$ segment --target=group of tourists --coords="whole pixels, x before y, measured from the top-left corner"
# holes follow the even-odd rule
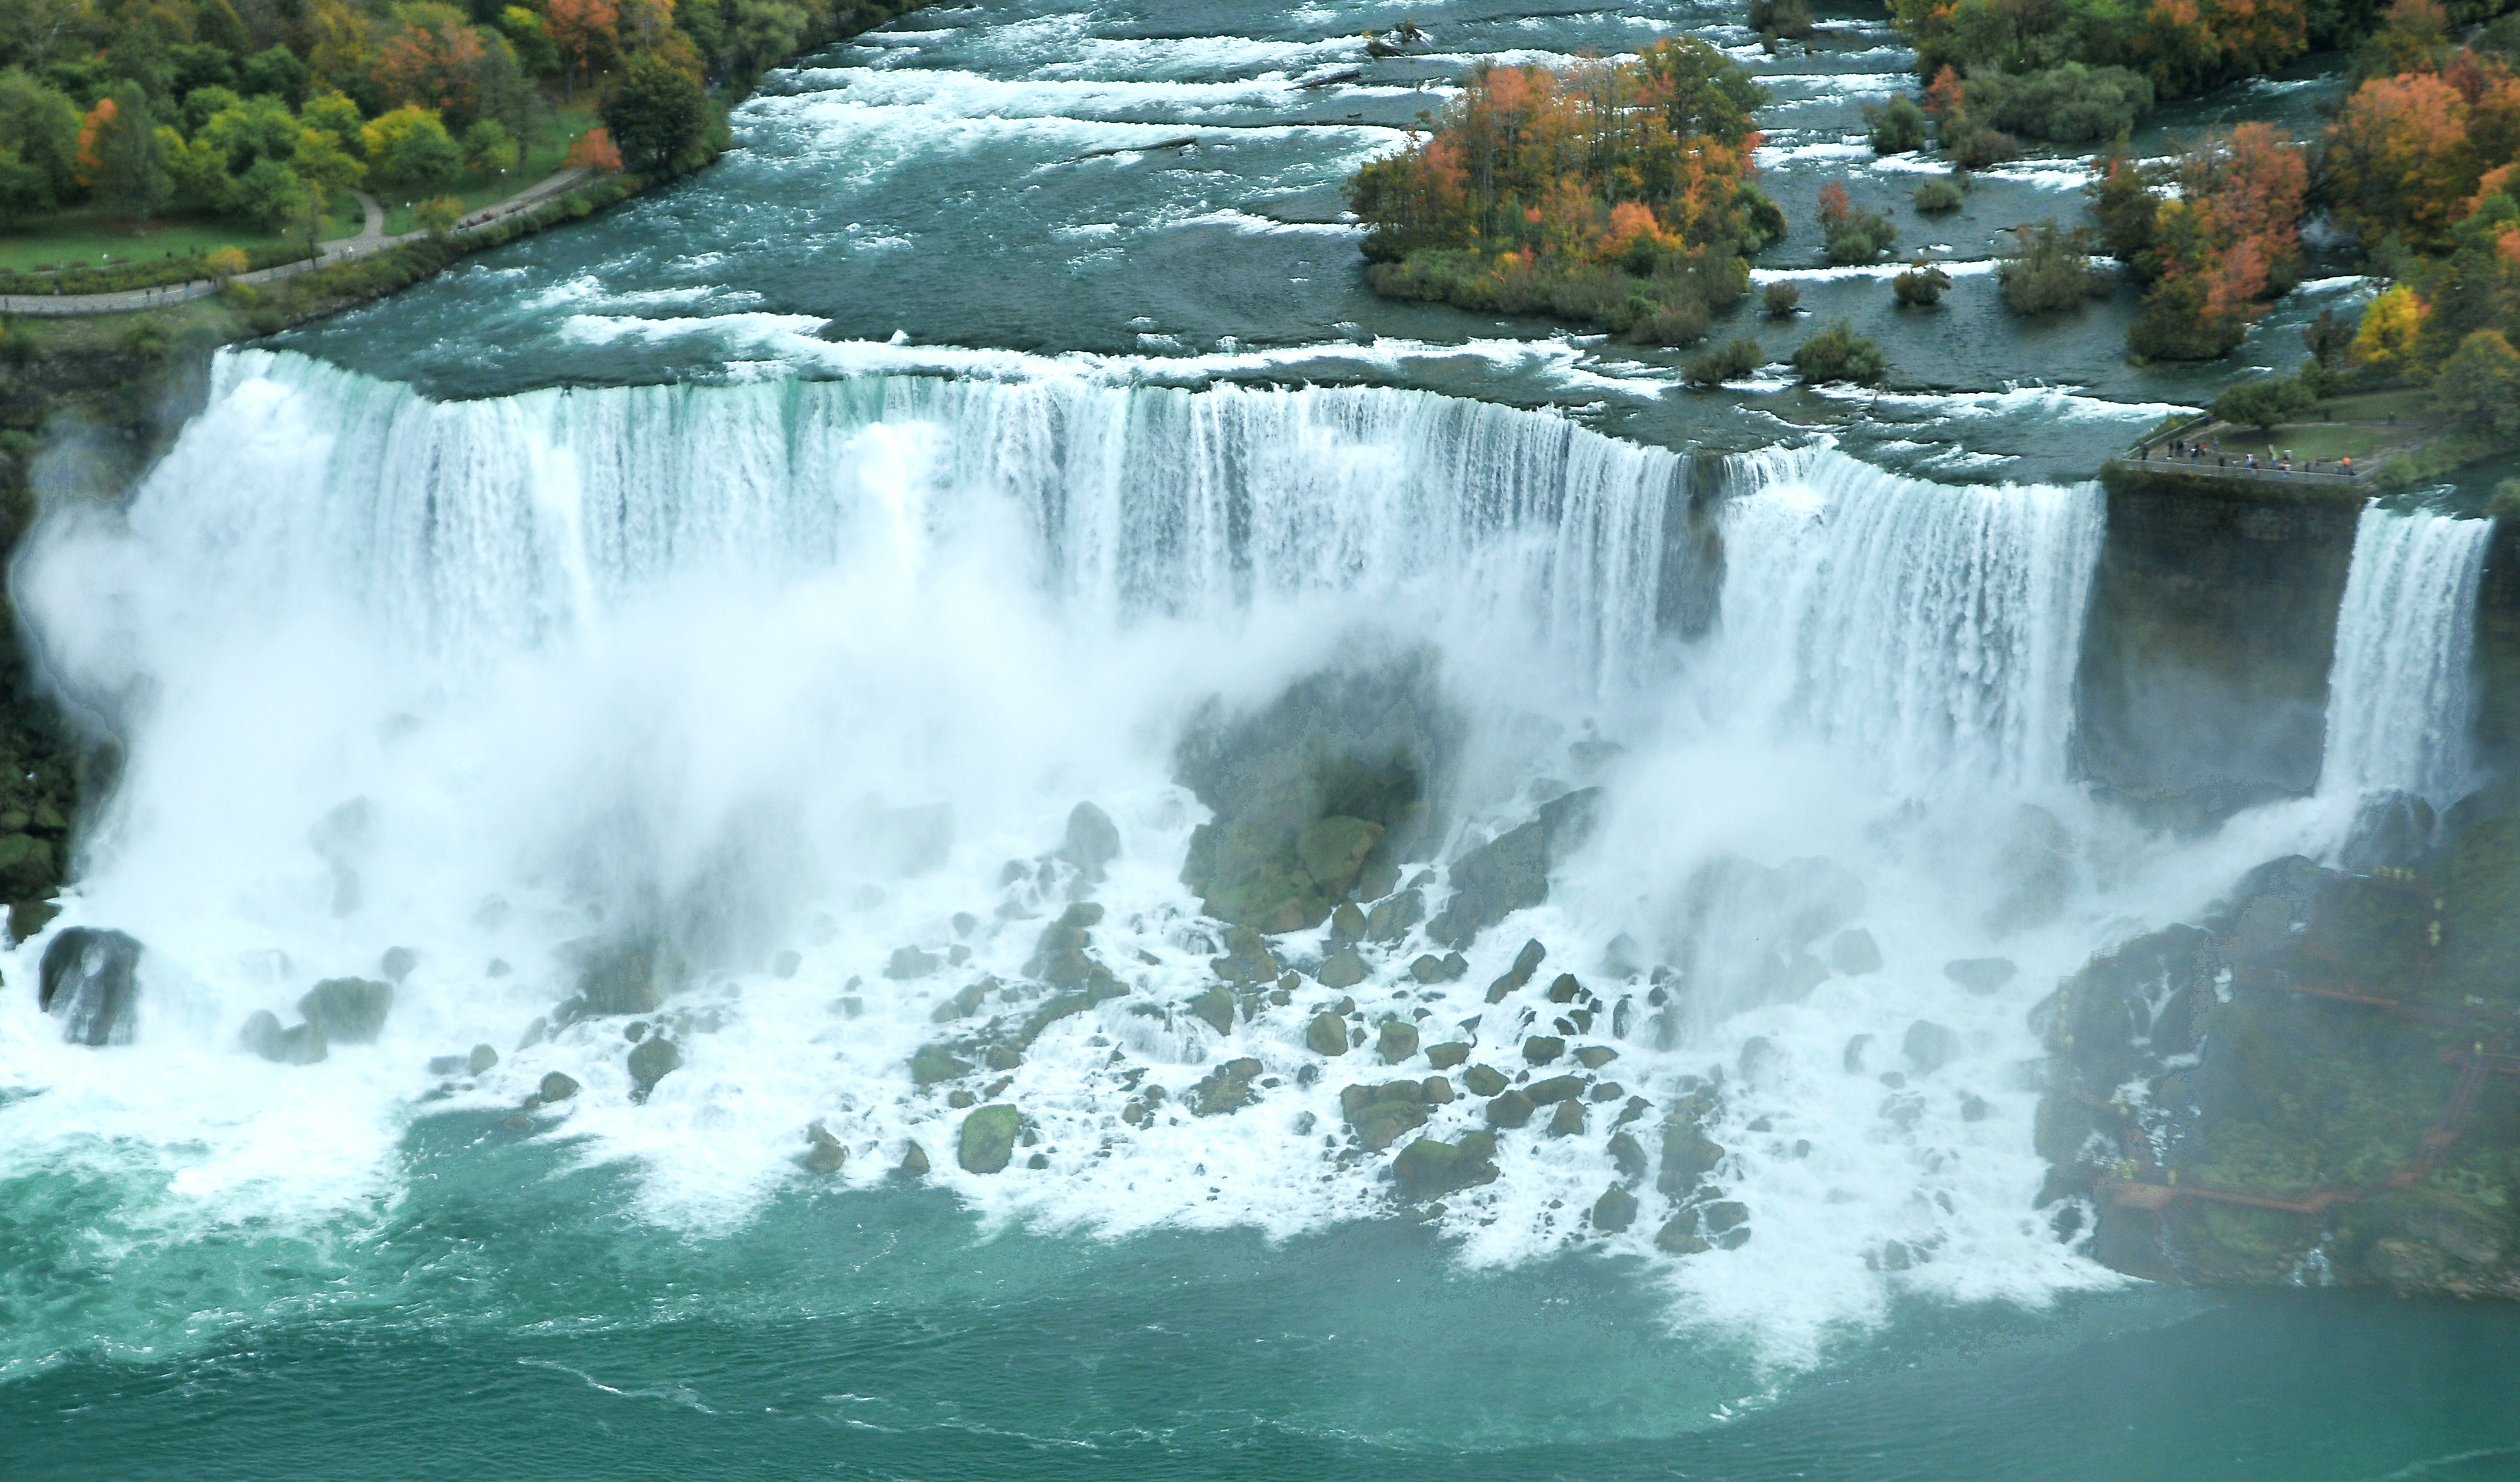
[[[2232,456],[2222,451],[2216,441],[2174,439],[2165,447],[2165,458],[2201,468],[2204,456],[2213,455],[2218,469],[2229,472],[2234,470],[2253,476],[2262,472],[2273,472],[2288,480],[2296,471],[2306,475],[2323,474],[2353,480],[2353,464],[2350,454],[2334,460],[2335,467],[2321,467],[2330,460],[2315,458],[2297,464],[2291,449],[2283,449],[2279,457],[2272,446],[2268,451],[2268,463],[2262,464],[2256,452],[2245,453],[2236,464]],[[2139,443],[2139,461],[2150,461],[2153,443]]]

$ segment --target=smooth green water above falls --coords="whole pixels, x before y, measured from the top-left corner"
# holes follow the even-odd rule
[[[1736,4],[991,2],[931,8],[770,76],[722,162],[601,216],[480,255],[404,294],[219,358],[204,408],[120,504],[49,507],[10,576],[27,645],[71,714],[118,742],[112,794],[90,802],[62,916],[0,960],[0,1478],[1641,1478],[1873,1482],[2468,1482],[2520,1477],[2520,1318],[2509,1305],[2406,1298],[2321,1216],[2230,1222],[2254,1289],[2139,1282],[2094,1245],[2101,1203],[2053,1165],[2163,1148],[2052,1147],[2059,988],[2100,953],[2187,922],[2282,934],[2226,898],[2270,859],[2344,864],[2377,818],[2465,824],[2500,755],[2476,741],[2493,530],[2414,503],[2194,526],[2169,507],[2134,541],[2090,472],[2139,432],[2296,351],[2301,325],[2370,291],[2333,241],[2228,363],[2135,367],[2122,350],[2134,291],[2033,321],[2002,308],[1991,270],[2012,227],[2078,208],[2088,161],[2052,150],[1979,173],[1958,215],[1916,215],[1917,161],[1868,149],[1863,108],[1914,82],[1878,7],[1825,9],[1812,47],[1764,53]],[[1336,188],[1481,58],[1553,64],[1696,33],[1761,75],[1762,177],[1795,227],[1754,269],[1801,288],[1803,315],[1719,321],[1780,360],[1819,319],[1846,316],[1889,348],[1892,390],[1805,390],[1775,366],[1712,392],[1683,386],[1680,352],[1372,297]],[[1900,309],[1880,269],[1823,268],[1810,219],[1833,179],[1953,268],[1941,308]],[[2115,1113],[2213,1056],[2170,1040],[2172,980],[2125,973],[2127,1056],[2078,1064]],[[2239,118],[2316,128],[2346,64],[2161,108],[2133,141],[2143,156]],[[2381,1170],[2433,1124],[2437,1056],[2346,1146]],[[2498,1188],[2466,1152],[2520,1145],[2520,1101],[2493,1082],[2437,1186]],[[2507,1213],[2437,1231],[2457,1275],[2512,1272]],[[1433,41],[1372,60],[1359,32],[1412,18]],[[2198,955],[2181,1023],[2231,986]]]

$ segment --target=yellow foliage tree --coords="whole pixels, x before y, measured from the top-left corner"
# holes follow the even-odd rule
[[[2350,352],[2354,361],[2386,373],[2399,373],[2413,368],[2412,352],[2430,306],[2411,289],[2401,285],[2379,296],[2365,311]]]

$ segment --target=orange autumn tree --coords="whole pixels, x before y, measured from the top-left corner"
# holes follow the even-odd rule
[[[2329,135],[2324,166],[2337,216],[2371,245],[2392,233],[2416,249],[2446,245],[2452,225],[2473,212],[2485,195],[2485,176],[2520,153],[2520,83],[2501,60],[2461,51],[2445,69],[2371,78],[2353,93]]]
[[[615,44],[618,13],[612,0],[546,0],[543,19],[545,29],[568,63],[562,68],[565,99],[573,103],[574,78],[578,72],[587,72],[590,82],[593,59],[609,51]]]
[[[468,24],[462,12],[436,4],[405,7],[405,26],[380,46],[370,74],[388,102],[432,108],[454,120],[457,129],[481,112],[479,69],[488,50],[480,33]]]
[[[599,126],[588,131],[573,142],[564,160],[565,166],[588,169],[592,173],[606,173],[621,170],[623,160],[608,129]]]
[[[1697,338],[1711,306],[1738,296],[1748,281],[1739,255],[1782,234],[1782,216],[1754,184],[1752,113],[1762,95],[1745,70],[1704,42],[1685,37],[1656,44],[1631,63],[1582,63],[1570,69],[1493,67],[1476,71],[1424,136],[1360,169],[1346,185],[1348,203],[1365,224],[1370,282],[1383,294],[1510,311],[1548,310],[1668,343]]]
[[[2108,239],[2150,283],[2141,313],[2129,330],[2130,347],[2141,356],[2164,359],[2214,359],[2235,347],[2268,301],[2298,285],[2301,267],[2299,225],[2310,186],[2307,162],[2287,134],[2267,124],[2249,123],[2189,153],[2176,177],[2177,190],[2170,199],[2126,196],[2127,173],[2118,162],[2095,187]],[[2152,204],[2149,220],[2140,215],[2145,198]]]

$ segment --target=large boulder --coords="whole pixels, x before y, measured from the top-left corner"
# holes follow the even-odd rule
[[[1010,1163],[1021,1123],[1019,1111],[1012,1104],[996,1103],[975,1108],[963,1122],[958,1142],[958,1162],[968,1173],[984,1175],[1003,1171]]]
[[[1550,874],[1591,834],[1601,793],[1597,787],[1565,794],[1539,809],[1537,817],[1456,858],[1449,871],[1455,894],[1443,912],[1427,925],[1427,936],[1456,949],[1467,947],[1478,934],[1514,911],[1543,903],[1548,898]]]
[[[1471,1133],[1453,1144],[1432,1138],[1418,1138],[1401,1151],[1392,1164],[1393,1181],[1401,1197],[1412,1202],[1427,1200],[1463,1188],[1495,1181],[1499,1173],[1494,1163],[1495,1139],[1489,1134]]]
[[[1224,1063],[1194,1085],[1189,1097],[1194,1116],[1209,1116],[1229,1114],[1250,1104],[1259,1097],[1256,1083],[1265,1070],[1262,1062],[1252,1057],[1238,1057]]]
[[[1071,811],[1066,824],[1062,854],[1090,880],[1101,880],[1104,867],[1120,854],[1120,837],[1116,825],[1102,810],[1089,801],[1078,803]]]
[[[39,1008],[65,1020],[63,1036],[67,1042],[94,1046],[126,1043],[133,1038],[139,993],[136,970],[144,950],[141,943],[123,932],[75,927],[63,930],[47,945],[39,965]]]
[[[1419,653],[1381,664],[1322,673],[1298,682],[1261,710],[1231,718],[1214,710],[1192,728],[1177,756],[1177,774],[1216,815],[1193,832],[1182,877],[1212,916],[1275,933],[1318,926],[1373,861],[1399,858],[1427,837],[1430,783],[1459,745],[1462,722],[1436,698],[1435,659]]]
[[[322,1027],[310,1022],[284,1029],[279,1019],[270,1010],[257,1010],[248,1018],[240,1033],[239,1047],[274,1063],[299,1065],[315,1063],[327,1058],[328,1046]]]
[[[1356,1131],[1361,1142],[1368,1150],[1380,1151],[1405,1134],[1423,1126],[1427,1119],[1423,1082],[1396,1081],[1377,1086],[1352,1085],[1342,1089],[1340,1096],[1343,1118]]]
[[[390,983],[355,978],[336,978],[317,983],[297,1003],[298,1012],[310,1023],[320,1028],[327,1042],[340,1043],[372,1043],[379,1038],[393,1002],[394,991]]]
[[[682,1066],[682,1055],[677,1045],[662,1035],[652,1035],[640,1042],[630,1051],[627,1064],[633,1084],[632,1100],[643,1102],[664,1077]]]

